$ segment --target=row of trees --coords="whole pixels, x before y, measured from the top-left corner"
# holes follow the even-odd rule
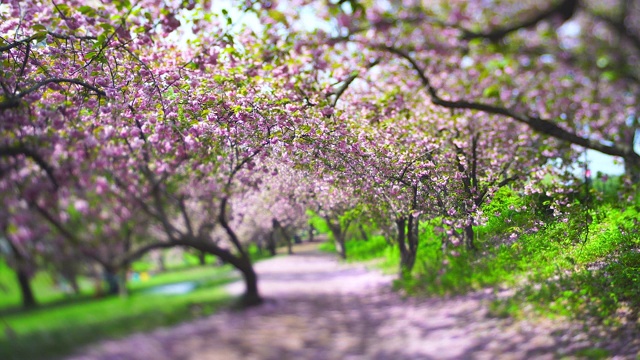
[[[245,306],[261,303],[256,276],[246,246],[251,241],[266,243],[272,248],[275,235],[290,239],[294,230],[306,227],[309,209],[326,220],[344,258],[346,232],[351,225],[368,220],[393,238],[401,253],[402,273],[410,274],[419,246],[420,222],[438,220],[447,236],[442,249],[463,244],[470,250],[476,249],[474,228],[487,220],[482,208],[502,186],[516,186],[526,193],[542,191],[541,179],[576,161],[577,145],[624,158],[630,179],[638,179],[640,158],[633,149],[637,127],[637,30],[631,24],[640,11],[636,2],[623,0],[610,7],[570,0],[525,8],[507,0],[490,6],[468,1],[340,2],[241,2],[238,9],[258,20],[261,28],[252,30],[233,20],[226,9],[219,12],[207,2],[115,1],[105,5],[77,0],[63,3],[43,1],[0,4],[0,56],[0,195],[4,205],[0,210],[0,229],[23,288],[33,267],[45,260],[71,275],[80,258],[100,264],[109,274],[121,273],[132,261],[151,250],[181,246],[212,254],[241,271],[246,284]],[[567,200],[558,183],[557,209]],[[25,289],[25,305],[34,302]]]

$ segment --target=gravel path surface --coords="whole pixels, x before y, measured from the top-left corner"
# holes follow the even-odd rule
[[[487,317],[486,303],[493,295],[483,292],[447,299],[405,299],[390,290],[392,278],[359,265],[341,264],[332,256],[318,252],[312,244],[296,248],[296,255],[278,257],[257,264],[261,292],[268,299],[264,305],[244,311],[224,311],[202,319],[173,327],[130,336],[125,339],[106,341],[81,350],[73,359],[152,359],[157,360],[198,359],[274,359],[341,359],[573,359],[578,351],[596,347],[607,348],[615,359],[635,359],[640,346],[638,338],[612,338],[600,344],[593,344],[577,324],[549,320],[519,321]],[[229,285],[231,293],[242,293],[242,283]]]

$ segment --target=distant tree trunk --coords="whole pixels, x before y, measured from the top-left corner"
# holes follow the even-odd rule
[[[267,240],[268,240],[267,244],[267,248],[271,256],[275,256],[277,254],[276,249],[275,229],[271,229],[273,230],[269,233]]]
[[[287,243],[287,247],[288,255],[292,255],[293,253],[292,245],[292,241],[290,237],[289,236],[285,236]]]
[[[397,241],[399,249],[401,256],[401,271],[404,263],[402,260],[404,259],[403,253],[404,254],[406,247],[406,217],[400,217],[396,219],[397,235]]]
[[[77,277],[75,273],[71,273],[67,274],[63,274],[63,276],[69,283],[75,295],[79,295],[80,294],[80,290],[79,285],[77,281]]]
[[[30,281],[30,277],[28,273],[24,267],[26,260],[24,256],[10,239],[8,242],[13,255],[17,262],[16,270],[16,274],[20,289],[21,292],[22,304],[24,308],[31,308],[37,306],[37,303],[34,294],[32,290]],[[2,229],[4,234],[6,229]]]
[[[338,253],[343,260],[347,258],[345,242],[346,229],[347,228],[343,229],[340,223],[339,219],[334,222],[330,217],[324,217],[334,238],[336,249]]]
[[[282,235],[283,236],[285,241],[286,241],[288,254],[291,255],[293,254],[292,244],[292,240],[285,228],[281,224],[276,218],[272,218],[272,226],[274,230],[275,231],[279,231]]]
[[[264,250],[263,247],[264,247],[262,235],[261,235],[256,242],[256,246],[258,255],[262,255]]]
[[[281,230],[286,241],[287,245],[288,256],[293,254],[293,249],[292,247],[293,243],[292,239],[284,228],[281,227]]]
[[[198,255],[199,263],[202,266],[206,265],[206,253],[202,251],[200,251]]]
[[[473,224],[472,226],[471,224],[466,226],[464,230],[466,247],[468,250],[475,251],[476,247],[474,241],[474,234]]]
[[[336,249],[337,249],[339,254],[342,259],[346,259],[347,258],[346,249],[345,238],[345,234],[341,232],[337,232],[334,236],[335,237]]]
[[[107,294],[111,295],[115,295],[119,293],[120,288],[119,283],[119,277],[115,268],[110,265],[104,264],[103,263],[104,279],[108,287]]]
[[[94,297],[99,298],[104,295],[103,286],[103,276],[101,268],[101,265],[97,263],[94,263],[90,265],[91,275],[94,291]]]
[[[162,272],[166,271],[166,264],[165,260],[164,251],[159,250],[158,252],[157,259],[157,265],[160,272]]]
[[[367,241],[369,240],[368,236],[362,224],[358,224],[358,227],[361,234],[362,240]]]
[[[79,286],[77,280],[77,265],[75,262],[71,262],[67,261],[62,263],[59,269],[59,273],[63,280],[69,283],[74,294],[79,296],[80,292]]]
[[[314,242],[314,238],[315,226],[314,228],[313,224],[309,224],[309,236],[308,241],[310,242]]]
[[[30,280],[29,276],[25,270],[19,267],[16,271],[17,278],[20,288],[22,300],[22,306],[25,308],[31,308],[37,306],[36,300],[31,287]]]
[[[127,279],[127,271],[125,266],[124,268],[119,271],[118,272],[118,293],[120,296],[124,297],[128,296]]]
[[[400,268],[400,276],[405,277],[410,276],[416,261],[417,252],[419,241],[419,236],[418,232],[419,226],[419,218],[410,214],[408,220],[403,216],[396,220],[397,232],[397,241],[401,257]]]

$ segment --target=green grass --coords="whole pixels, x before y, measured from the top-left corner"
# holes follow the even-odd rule
[[[348,262],[361,261],[367,261],[377,259],[383,259],[378,265],[383,271],[390,273],[398,271],[399,257],[394,256],[398,251],[396,247],[389,244],[383,235],[371,235],[367,241],[359,239],[350,240],[345,243]],[[332,253],[336,252],[335,242],[332,240],[323,243],[319,246],[319,250]]]
[[[15,273],[6,263],[4,259],[0,258],[0,312],[3,309],[20,307],[21,302],[21,297]],[[31,282],[34,293],[38,300],[45,303],[64,300],[68,296],[53,285],[55,284],[50,274],[44,271],[39,271],[33,278]],[[79,285],[83,290],[88,291],[91,289],[91,282],[85,279],[79,279]]]
[[[149,281],[130,284],[130,295],[126,297],[113,296],[95,299],[86,293],[78,297],[63,299],[51,296],[39,308],[26,311],[7,309],[0,313],[4,325],[9,325],[11,330],[0,334],[0,359],[37,359],[54,358],[67,354],[80,346],[105,338],[118,338],[137,331],[143,331],[180,322],[209,314],[222,306],[230,304],[231,299],[220,286],[233,280],[229,267],[216,268],[210,265],[205,267],[189,268],[167,272],[151,277]],[[155,286],[186,281],[197,282],[197,288],[188,294],[178,295],[154,294],[145,291]],[[37,292],[42,284],[36,283],[35,287]],[[39,294],[47,294],[47,290],[42,290]]]
[[[640,205],[631,203],[624,206],[612,201],[596,201],[588,209],[576,202],[576,209],[567,222],[558,221],[545,213],[544,206],[531,206],[525,211],[513,210],[533,202],[544,205],[545,197],[525,198],[508,189],[502,189],[492,203],[485,208],[485,213],[493,215],[485,226],[475,228],[479,252],[467,252],[461,247],[451,247],[444,255],[441,249],[442,236],[433,232],[436,221],[422,223],[419,250],[412,276],[396,280],[396,286],[415,296],[440,296],[458,294],[489,287],[512,287],[516,289],[516,296],[492,304],[491,312],[496,316],[526,316],[522,309],[530,309],[552,317],[563,316],[576,318],[589,317],[611,324],[625,320],[621,314],[635,322],[640,306]],[[388,269],[398,269],[400,260],[397,246],[389,245],[383,237],[373,237],[368,241],[354,240],[346,243],[349,260],[360,261],[378,257],[384,259],[383,266]],[[321,247],[326,251],[335,251],[334,243],[328,242]],[[506,240],[515,232],[518,240]],[[602,268],[594,270],[594,264],[600,263]],[[546,224],[534,224],[543,219]],[[530,230],[537,225],[538,231]]]
[[[515,272],[526,276],[526,281],[518,290],[513,298],[500,301],[495,307],[505,311],[514,316],[525,316],[521,308],[515,305],[523,302],[531,304],[536,311],[542,314],[580,318],[587,317],[601,321],[609,325],[617,325],[630,319],[637,319],[640,302],[640,236],[636,222],[639,216],[638,209],[633,206],[624,209],[618,209],[604,204],[598,209],[602,212],[589,227],[588,235],[584,232],[574,237],[570,236],[570,225],[555,224],[541,233],[527,237],[518,243],[518,252],[508,253],[504,257],[518,260],[519,266]]]
[[[82,276],[78,277],[81,295],[66,294],[56,287],[50,273],[41,270],[32,278],[32,287],[39,305],[36,309],[22,310],[20,294],[14,272],[0,258],[0,330],[4,330],[0,335],[0,359],[42,359],[62,356],[81,346],[101,339],[120,337],[138,331],[150,330],[157,327],[170,325],[209,314],[222,306],[230,305],[232,300],[224,291],[222,285],[236,278],[232,273],[229,265],[214,267],[215,257],[209,255],[205,257],[207,266],[198,266],[199,260],[197,253],[185,253],[178,262],[167,262],[167,271],[157,272],[157,264],[143,260],[133,263],[132,270],[151,274],[147,281],[128,281],[129,297],[114,296],[99,298],[94,297],[94,284],[90,279]],[[153,287],[191,281],[196,284],[196,289],[186,294],[178,295],[153,294],[149,292]],[[254,262],[269,256],[266,252],[258,253],[257,247],[252,245],[247,249]]]

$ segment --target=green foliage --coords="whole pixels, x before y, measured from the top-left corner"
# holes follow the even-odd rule
[[[310,216],[309,223],[314,226],[317,232],[321,234],[325,234],[330,233],[330,230],[325,220],[321,217],[311,212],[310,211],[309,216]]]
[[[256,244],[252,243],[247,246],[247,251],[252,262],[256,262],[260,260],[266,259],[272,257],[266,249],[263,249],[261,252]]]
[[[597,234],[583,245],[576,247],[571,265],[555,272],[553,277],[544,278],[538,277],[530,277],[530,282],[516,294],[515,299],[528,302],[535,305],[542,314],[550,311],[554,314],[572,317],[588,316],[598,319],[609,325],[617,325],[630,319],[637,319],[640,306],[640,289],[637,285],[640,281],[640,241],[637,228],[630,228],[629,216],[638,216],[637,209],[630,208],[625,211],[611,211],[613,220],[610,227]],[[517,316],[520,312],[514,312]]]
[[[407,293],[422,296],[438,296],[456,294],[491,287],[497,291],[504,286],[516,289],[514,296],[494,302],[490,307],[490,313],[499,317],[524,315],[524,309],[531,309],[550,316],[593,317],[609,324],[636,318],[640,307],[640,228],[640,205],[630,204],[620,209],[617,195],[609,194],[606,189],[593,191],[600,197],[586,206],[576,199],[565,221],[553,218],[547,210],[548,200],[544,195],[522,196],[509,188],[502,188],[491,203],[483,209],[490,217],[485,226],[475,228],[479,252],[467,252],[461,247],[451,247],[443,253],[442,248],[443,235],[435,232],[437,221],[421,223],[420,242],[416,263],[411,277],[404,277],[396,282],[396,286],[404,289]],[[374,236],[368,241],[347,241],[347,252],[351,260],[368,260],[379,257],[384,259],[384,266],[397,270],[399,263],[399,252],[396,246],[391,245],[381,236]],[[615,179],[609,179],[606,185],[614,189],[619,186]],[[327,252],[335,249],[330,241],[322,246]],[[595,182],[594,189],[604,183]]]
[[[580,318],[587,316],[600,320],[609,325],[614,325],[637,317],[637,312],[640,307],[640,289],[637,285],[640,280],[640,239],[636,224],[639,215],[637,208],[618,209],[609,205],[602,205],[594,211],[600,213],[588,227],[589,231],[577,232],[571,221],[551,225],[539,233],[525,236],[511,247],[512,251],[504,253],[505,258],[518,265],[515,270],[513,280],[524,279],[519,282],[512,281],[511,285],[518,289],[513,298],[498,301],[496,305],[496,313],[505,312],[517,316],[524,314],[521,306],[514,306],[514,304],[530,303],[535,310],[542,314]]]
[[[323,243],[319,246],[319,250],[322,251],[331,253],[335,253],[337,250],[335,244],[333,240],[331,240]],[[347,247],[351,242],[353,241],[348,241],[347,243]]]
[[[350,259],[359,261],[375,259],[385,255],[389,246],[387,240],[381,235],[375,235],[370,237],[370,239],[366,241],[362,240],[351,241],[346,243],[347,252],[350,256]]]
[[[576,356],[583,357],[589,359],[604,359],[609,357],[610,355],[610,351],[605,349],[599,348],[585,348],[587,349],[582,349],[578,350],[575,354]]]

